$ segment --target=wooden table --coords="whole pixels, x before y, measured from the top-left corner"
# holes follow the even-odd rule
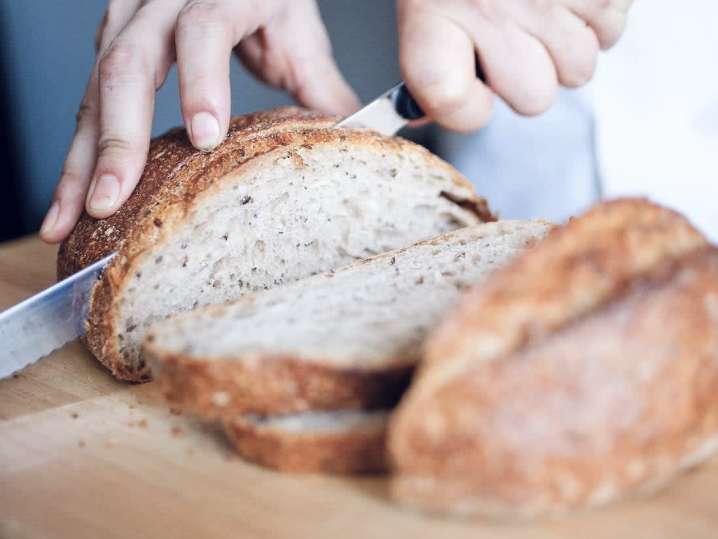
[[[445,520],[399,509],[388,500],[384,478],[345,478],[283,475],[250,465],[233,456],[217,429],[189,417],[173,414],[161,400],[153,384],[131,385],[114,381],[79,343],[72,343],[12,378],[0,382],[0,538],[66,537],[71,538],[151,537],[194,538],[220,537],[403,538],[608,538],[718,538],[718,463],[716,459],[680,479],[659,495],[556,521],[516,525]],[[52,283],[54,276],[54,249],[30,238],[0,246],[0,310]]]

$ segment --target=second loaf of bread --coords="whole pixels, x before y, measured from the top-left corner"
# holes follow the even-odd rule
[[[466,515],[531,516],[597,505],[661,485],[685,467],[705,459],[718,445],[718,254],[683,217],[642,200],[622,200],[601,205],[554,232],[466,297],[457,312],[428,340],[426,362],[391,422],[388,442],[396,473],[392,493],[401,503],[428,510]]]

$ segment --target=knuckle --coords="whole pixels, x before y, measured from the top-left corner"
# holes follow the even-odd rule
[[[86,185],[88,180],[87,176],[71,166],[66,164],[62,169],[60,181],[57,187],[55,194],[55,199],[65,200],[74,199],[83,196]]]
[[[581,62],[577,62],[562,75],[562,79],[561,81],[564,86],[572,88],[576,88],[584,85],[591,80],[595,69],[595,62],[591,61],[583,61]]]
[[[80,126],[89,123],[94,119],[95,115],[96,109],[93,105],[86,101],[83,101],[80,105],[75,117],[77,126]]]
[[[60,183],[57,190],[58,194],[66,195],[73,185],[83,182],[83,175],[72,165],[66,162],[62,169]]]
[[[132,74],[143,71],[146,66],[140,49],[136,46],[127,42],[115,40],[109,47],[99,60],[98,71],[100,82],[104,85],[112,84],[118,80],[122,80]]]
[[[103,135],[98,142],[98,152],[100,157],[110,155],[124,154],[131,153],[135,146],[127,139],[119,136],[107,135]]]
[[[111,28],[119,26],[122,22],[123,14],[123,9],[120,4],[126,0],[110,0],[104,15],[102,26],[104,28]]]
[[[481,128],[487,124],[493,112],[493,101],[489,99],[486,103],[482,103],[481,109],[473,114],[469,115],[462,115],[461,118],[450,124],[445,124],[445,126],[459,132],[465,133],[469,133]]]
[[[220,7],[217,2],[208,0],[191,0],[180,10],[177,20],[177,28],[178,32],[182,32],[192,27],[201,27],[212,26],[221,20]]]
[[[545,15],[553,11],[556,6],[555,0],[530,0],[529,2],[533,12],[543,15]]]
[[[463,88],[458,85],[441,82],[425,85],[421,90],[420,94],[429,109],[435,113],[444,114],[448,114],[454,112],[463,106],[466,101],[467,96]]]
[[[560,64],[558,68],[561,84],[568,87],[578,87],[587,83],[592,77],[596,68],[598,52],[598,40],[592,36],[591,38],[576,40],[564,47],[563,58],[558,60]]]
[[[623,32],[623,23],[609,24],[599,30],[598,37],[601,49],[608,49],[615,45],[618,41]]]
[[[471,0],[476,13],[483,19],[489,23],[495,24],[503,22],[505,19],[503,10],[501,9],[500,2],[496,0]]]
[[[597,11],[602,11],[607,9],[611,9],[615,4],[615,0],[591,0],[592,8]]]
[[[525,93],[518,101],[515,106],[516,110],[521,114],[527,116],[536,116],[548,110],[555,100],[558,89],[557,84],[545,84],[547,85],[535,87]]]

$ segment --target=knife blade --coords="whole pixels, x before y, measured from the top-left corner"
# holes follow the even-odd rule
[[[404,83],[400,82],[358,111],[337,123],[335,127],[368,127],[386,136],[393,136],[410,121],[424,117],[424,112],[411,95]]]
[[[83,334],[89,307],[89,294],[105,266],[115,256],[112,254],[96,262],[77,273],[0,313],[0,379],[7,377],[33,363]]]
[[[404,82],[400,82],[365,106],[356,112],[337,123],[334,127],[368,127],[386,136],[393,136],[411,121],[424,117],[425,113],[409,91]],[[475,72],[478,79],[486,84],[487,80],[477,55],[475,61]]]

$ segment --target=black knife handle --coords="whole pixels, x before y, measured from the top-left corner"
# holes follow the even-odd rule
[[[420,119],[426,115],[420,106],[416,101],[404,83],[402,83],[395,91],[391,97],[392,102],[397,113],[404,118],[408,120],[413,120]],[[478,79],[485,83],[486,81],[485,75],[477,57],[475,58],[475,65],[476,75]]]

